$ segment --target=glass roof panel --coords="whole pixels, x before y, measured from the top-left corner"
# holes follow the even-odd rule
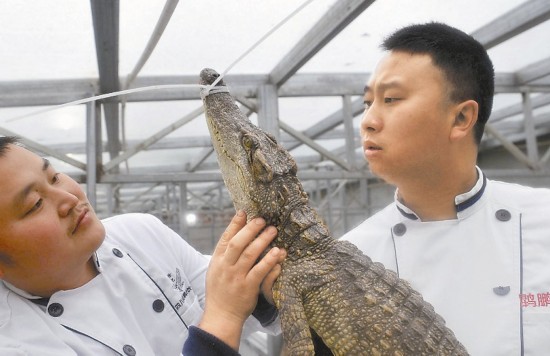
[[[86,1],[60,0],[51,1],[4,1],[0,2],[0,43],[2,43],[2,54],[0,58],[0,81],[52,79],[89,78],[98,76],[97,64],[91,14],[90,3]]]

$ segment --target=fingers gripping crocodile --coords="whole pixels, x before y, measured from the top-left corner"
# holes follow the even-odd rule
[[[444,321],[422,297],[392,271],[385,269],[380,263],[374,263],[351,243],[334,239],[315,210],[308,205],[308,199],[296,175],[297,165],[288,152],[276,143],[274,138],[251,123],[235,104],[222,81],[214,88],[222,88],[203,96],[206,118],[223,177],[236,209],[245,210],[249,219],[260,216],[279,230],[274,244],[289,251],[281,273],[274,286],[274,298],[280,313],[284,340],[291,355],[313,355],[314,349],[310,329],[315,331],[334,355],[467,355],[466,350],[445,325]],[[213,70],[205,68],[200,75],[202,85],[211,85],[219,75]]]

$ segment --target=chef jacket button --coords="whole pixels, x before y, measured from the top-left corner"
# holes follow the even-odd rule
[[[401,236],[405,234],[407,229],[405,224],[403,223],[399,223],[395,225],[392,230],[393,230],[393,233],[398,236]]]
[[[164,303],[161,299],[157,299],[153,302],[152,306],[154,311],[159,313],[163,311],[164,309]]]
[[[58,317],[62,315],[64,311],[64,309],[62,305],[58,303],[53,303],[48,306],[48,312],[51,316],[56,317]]]
[[[504,222],[509,221],[511,218],[511,214],[508,210],[504,209],[499,209],[495,214],[497,220]]]
[[[113,248],[112,251],[114,255],[120,258],[124,257],[123,256],[123,253],[118,249],[117,248]]]
[[[123,351],[125,355],[130,356],[134,356],[136,355],[136,351],[134,347],[130,345],[124,345],[123,347]]]
[[[496,295],[503,296],[507,295],[510,291],[510,286],[500,286],[493,288],[493,291]]]

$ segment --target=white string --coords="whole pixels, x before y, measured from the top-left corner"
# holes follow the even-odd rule
[[[77,100],[54,106],[39,110],[23,115],[8,119],[4,122],[11,122],[42,113],[59,109],[68,106],[81,104],[89,102],[103,99],[116,96],[125,95],[137,92],[157,90],[168,89],[176,89],[190,87],[195,87],[203,89],[207,86],[196,84],[167,84],[165,85],[157,85],[128,89],[120,91],[99,95]]]
[[[228,93],[230,92],[228,87],[227,86],[219,87],[215,87],[207,86],[203,89],[201,89],[200,93],[201,99],[205,100],[205,97],[211,94],[222,93]]]
[[[207,87],[206,92],[208,92],[210,88],[215,86],[225,75],[231,69],[246,56],[253,50],[258,46],[268,37],[274,32],[287,22],[299,12],[314,0],[307,0],[299,7],[286,17],[269,31],[263,36],[246,51],[233,62],[227,68],[211,85]]]
[[[111,97],[125,95],[137,92],[146,91],[166,89],[176,89],[188,87],[196,87],[201,89],[201,97],[207,96],[212,91],[214,86],[238,63],[253,50],[261,44],[268,37],[314,0],[307,0],[300,6],[265,34],[247,50],[228,66],[216,80],[210,85],[188,84],[156,85],[123,90],[73,101],[58,105],[39,110],[8,119],[4,122],[11,122],[39,114],[59,109],[64,107],[86,103]]]

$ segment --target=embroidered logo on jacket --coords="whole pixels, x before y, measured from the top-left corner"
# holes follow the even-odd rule
[[[167,273],[167,277],[172,281],[174,290],[178,290],[178,291],[182,292],[180,299],[175,303],[174,307],[178,310],[184,305],[187,298],[193,289],[189,286],[186,287],[186,282],[182,276],[181,272],[180,272],[179,268],[176,268],[175,277],[173,273]]]
[[[179,268],[176,268],[175,278],[174,275],[172,273],[168,273],[168,277],[173,283],[173,288],[176,290],[182,291],[183,292],[185,288],[185,284],[181,276],[181,272],[180,272]]]

